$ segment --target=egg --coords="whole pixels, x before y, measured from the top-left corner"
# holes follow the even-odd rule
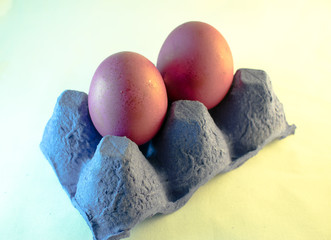
[[[155,65],[142,55],[132,52],[119,52],[108,57],[99,65],[94,74],[90,85],[88,97],[88,108],[91,119],[98,132],[103,136],[110,135],[123,136],[127,137],[139,145],[143,144],[153,138],[160,128],[162,124],[166,114],[168,103],[167,95],[165,85],[161,76]]]
[[[163,44],[159,53],[157,61],[157,67],[163,78],[167,89],[169,101],[173,101],[182,99],[191,100],[196,100],[201,102],[209,109],[215,107],[225,96],[229,90],[233,80],[233,58],[228,44],[225,39],[217,29],[206,23],[193,21],[182,24],[173,30],[166,39]]]

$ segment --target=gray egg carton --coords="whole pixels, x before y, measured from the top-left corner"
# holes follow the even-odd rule
[[[92,124],[88,111],[87,93],[66,90],[59,96],[52,116],[46,126],[40,147],[43,153],[52,166],[61,184],[75,206],[84,218],[92,231],[94,240],[112,240],[128,237],[131,229],[138,223],[156,214],[169,214],[181,208],[198,188],[217,175],[235,169],[253,156],[269,142],[294,134],[295,126],[287,123],[282,105],[274,93],[268,76],[263,70],[239,69],[235,74],[232,86],[225,99],[217,106],[209,111],[201,102],[184,100],[173,102],[170,106],[163,126],[159,133],[148,143],[138,147],[135,143],[125,137],[109,136],[101,137]]]

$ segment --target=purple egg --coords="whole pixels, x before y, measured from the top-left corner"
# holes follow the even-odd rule
[[[110,135],[123,136],[127,137],[139,145],[143,144],[153,138],[160,128],[165,117],[168,105],[167,92],[161,75],[153,63],[143,56],[133,52],[121,52],[110,56],[103,61],[98,67],[92,79],[89,91],[88,100],[89,111],[93,124],[102,136]]]
[[[157,62],[157,66],[164,80],[167,89],[169,100],[172,101],[184,99],[189,100],[197,100],[203,103],[209,109],[215,107],[225,96],[229,90],[233,80],[233,60],[230,48],[225,39],[218,30],[208,24],[201,22],[188,22],[179,26],[171,32],[164,42],[159,53]]]

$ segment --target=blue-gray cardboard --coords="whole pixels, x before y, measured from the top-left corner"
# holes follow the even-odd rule
[[[169,214],[184,206],[198,188],[217,175],[222,174],[240,166],[270,142],[294,134],[295,126],[287,123],[282,105],[273,91],[268,75],[263,70],[239,69],[236,73],[229,93],[219,105],[208,111],[204,105],[197,101],[180,100],[172,103],[169,109],[163,126],[157,135],[145,145],[139,146],[126,137],[109,136],[101,137],[92,124],[88,111],[87,93],[66,90],[59,96],[52,116],[46,126],[40,147],[53,168],[60,182],[73,204],[85,219],[93,234],[94,240],[114,240],[128,237],[132,228],[141,221],[156,214]]]

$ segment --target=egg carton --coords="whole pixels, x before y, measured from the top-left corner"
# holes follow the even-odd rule
[[[197,101],[182,100],[173,102],[169,108],[164,124],[158,134],[149,143],[139,146],[126,137],[110,136],[101,137],[91,122],[88,110],[88,98],[86,93],[66,89],[59,97],[52,116],[46,125],[40,148],[52,166],[61,184],[74,205],[85,219],[91,230],[95,240],[113,240],[128,237],[132,228],[141,221],[156,214],[169,214],[184,206],[198,188],[217,175],[225,173],[236,168],[255,155],[267,144],[276,139],[280,139],[294,133],[296,127],[287,123],[282,105],[274,93],[268,76],[263,70],[240,69],[236,72],[230,91],[219,105],[208,111],[204,105]]]

